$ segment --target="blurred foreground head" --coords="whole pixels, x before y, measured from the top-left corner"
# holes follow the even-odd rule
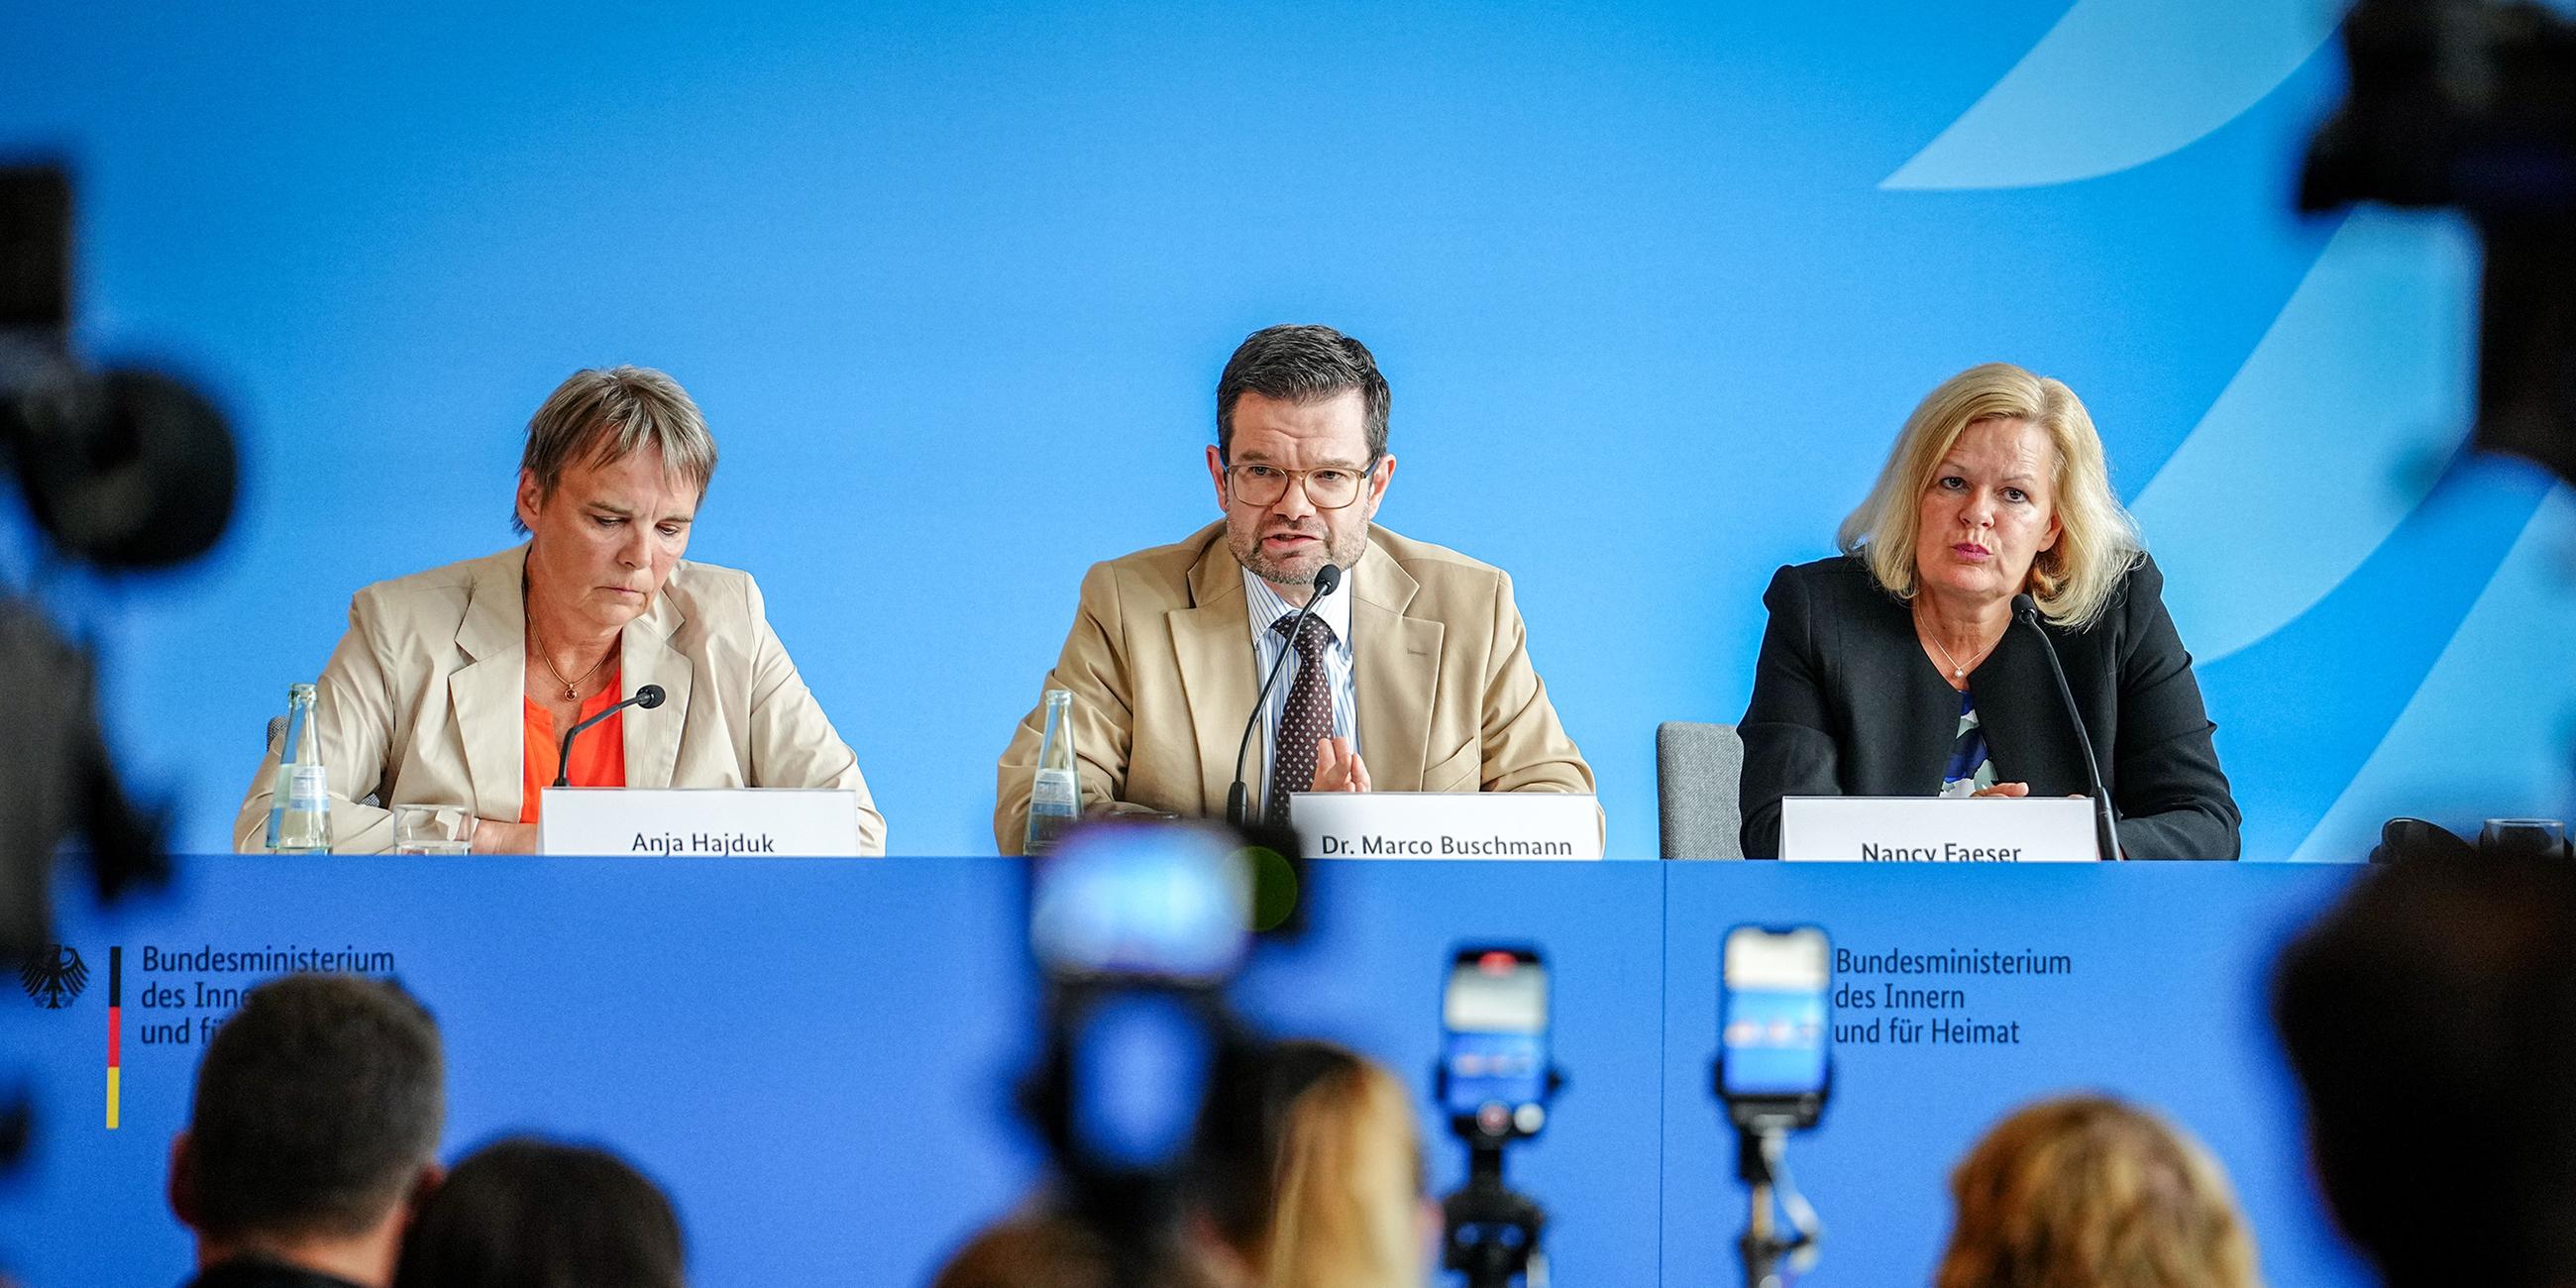
[[[671,1204],[655,1184],[622,1159],[601,1149],[516,1137],[486,1146],[463,1160],[423,1205],[407,1238],[394,1285],[400,1288],[682,1288],[684,1252],[681,1231]]]
[[[1935,1282],[1937,1288],[2085,1288],[2114,1284],[2129,1288],[2255,1288],[2255,1251],[2223,1171],[2198,1143],[2158,1118],[2114,1099],[2081,1096],[2042,1101],[2019,1110],[1990,1130],[1953,1172],[1956,1222]]]
[[[1319,1041],[1276,1042],[1263,1051],[1249,1076],[1212,1094],[1199,1134],[1191,1194],[1212,1234],[1247,1268],[1247,1281],[1268,1288],[1416,1288],[1424,1282],[1432,1219],[1425,1204],[1422,1150],[1411,1098],[1405,1086],[1379,1065],[1343,1047]]]
[[[2304,1094],[2314,1168],[2339,1225],[2394,1286],[2477,1283],[2495,1288],[2576,1282],[2576,872],[2565,861],[2484,853],[2408,857],[2372,867],[2342,900],[2289,946],[2274,969],[2274,1019]]]
[[[382,1284],[391,1270],[393,1244],[418,1194],[437,1179],[435,1157],[444,1121],[443,1058],[436,1025],[420,1004],[393,983],[347,975],[298,974],[275,979],[253,990],[214,1034],[199,1069],[189,1125],[174,1143],[169,1189],[174,1212],[198,1235],[201,1266],[244,1257],[329,1269],[356,1282]]]
[[[1172,1246],[1124,1257],[1092,1226],[1067,1214],[1039,1212],[1012,1217],[978,1234],[941,1269],[931,1288],[1238,1288],[1234,1283],[1213,1274],[1202,1258],[1175,1242]]]

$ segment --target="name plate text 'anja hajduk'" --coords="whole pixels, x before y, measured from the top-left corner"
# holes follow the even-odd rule
[[[859,832],[856,792],[844,789],[673,789],[546,788],[543,798],[538,847],[541,854],[658,857],[778,856],[793,857],[844,857],[858,854]]]

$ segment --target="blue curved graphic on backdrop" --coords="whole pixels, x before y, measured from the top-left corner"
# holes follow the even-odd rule
[[[1883,188],[1927,190],[2029,187],[2065,183],[2114,173],[2168,156],[2225,125],[2270,93],[2332,37],[2348,0],[2292,0],[2288,3],[2246,4],[2236,0],[2080,0],[2020,62],[1941,134],[1882,183]]]
[[[2470,233],[2455,223],[2364,209],[2345,221],[2237,374],[2132,505],[2169,576],[2169,600],[2179,628],[2204,662],[2225,658],[2265,638],[2319,602],[2369,557],[2425,499],[2474,411],[2465,358],[2473,338],[2478,256]]]
[[[2568,694],[2565,641],[2576,636],[2576,597],[2569,593],[2576,576],[2576,496],[2560,487],[2550,493],[2388,734],[2291,858],[2302,861],[2348,861],[2369,852],[2385,818],[2401,809],[2470,834],[2484,817],[2509,812],[2576,818],[2576,785],[2568,775],[2576,749],[2576,697]]]
[[[2550,479],[2523,463],[2462,452],[2412,514],[2334,591],[2283,629],[2228,658],[2197,668],[2209,709],[2223,715],[2219,749],[2226,763],[2264,766],[2264,773],[2237,777],[2232,784],[2244,816],[2243,847],[2247,858],[2282,859],[2296,852],[2389,734],[2550,490]]]

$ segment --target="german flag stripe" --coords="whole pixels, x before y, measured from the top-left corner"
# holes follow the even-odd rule
[[[106,1085],[105,1126],[107,1130],[118,1130],[121,1113],[121,946],[111,946],[109,958],[109,992]]]

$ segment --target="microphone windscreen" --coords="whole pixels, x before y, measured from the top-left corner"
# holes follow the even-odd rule
[[[1342,578],[1342,571],[1339,566],[1331,563],[1325,563],[1318,568],[1314,576],[1315,595],[1320,596],[1328,594],[1338,586]]]
[[[636,694],[638,701],[637,705],[644,709],[653,709],[663,704],[666,696],[665,690],[660,685],[648,684],[639,688]]]
[[[2015,596],[2012,602],[2012,611],[2018,617],[2032,617],[2038,613],[2035,598],[2030,594],[2025,592]]]

